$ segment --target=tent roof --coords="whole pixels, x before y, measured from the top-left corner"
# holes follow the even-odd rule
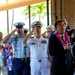
[[[47,0],[0,0],[0,11],[7,10],[19,7],[24,6],[25,6],[38,3],[46,1]]]

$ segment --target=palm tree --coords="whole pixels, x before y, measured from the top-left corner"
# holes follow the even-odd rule
[[[44,2],[42,3],[41,3],[34,5],[31,6],[31,15],[33,19],[37,16],[39,16],[39,21],[40,21],[42,17],[43,19],[46,15],[46,3]],[[22,14],[26,17],[25,18],[26,20],[29,16],[28,15],[28,7],[26,7]]]
[[[22,13],[25,17],[25,19],[28,19],[29,15],[28,14],[28,6],[26,6]]]

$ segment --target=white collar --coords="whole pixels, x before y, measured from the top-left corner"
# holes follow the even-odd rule
[[[61,35],[60,33],[59,36],[65,36],[65,34]],[[57,32],[56,30],[55,34]]]
[[[36,36],[34,36],[35,39],[40,39],[44,37],[41,36],[40,38],[36,38]]]

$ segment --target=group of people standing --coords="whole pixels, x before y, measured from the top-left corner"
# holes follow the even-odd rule
[[[8,75],[73,75],[74,70],[74,66],[73,59],[71,53],[71,49],[72,45],[71,36],[70,38],[67,32],[66,33],[67,21],[64,19],[60,19],[62,20],[57,21],[53,27],[53,25],[49,26],[46,27],[47,31],[45,31],[42,35],[41,30],[43,24],[39,21],[34,21],[32,24],[32,29],[27,35],[28,30],[24,29],[23,26],[26,25],[22,22],[18,22],[13,25],[17,28],[15,29],[10,33],[2,39],[1,38],[1,42],[8,45],[12,45],[12,51],[8,49],[10,48],[8,47],[3,50],[3,52],[0,51],[2,54],[2,55],[6,60],[7,64],[6,64],[8,68]],[[2,46],[1,44],[0,49],[3,48],[3,44]],[[14,33],[17,32],[17,34]],[[34,36],[31,35],[33,34]]]

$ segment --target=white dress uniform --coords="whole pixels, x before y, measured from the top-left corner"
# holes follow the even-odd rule
[[[50,65],[49,67],[50,64],[48,60],[47,47],[48,43],[48,39],[44,38],[41,36],[40,38],[36,38],[36,36],[32,37],[34,38],[29,38],[27,42],[28,43],[30,47],[31,59],[31,64],[30,62],[31,70],[31,75],[50,75]]]

